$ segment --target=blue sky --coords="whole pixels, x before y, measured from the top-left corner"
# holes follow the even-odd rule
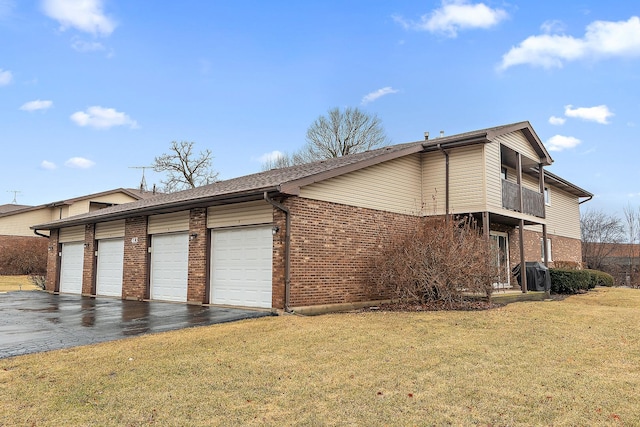
[[[138,0],[0,0],[0,130],[2,153],[0,157],[0,203],[11,203],[16,189],[18,203],[34,205],[119,187],[138,187],[142,172],[129,167],[148,165],[175,140],[196,141],[196,147],[213,151],[213,166],[223,179],[260,171],[262,160],[277,151],[292,152],[303,145],[306,128],[320,115],[335,107],[358,107],[379,117],[393,143],[421,140],[424,132],[452,134],[529,119],[556,162],[548,169],[597,195],[587,206],[621,214],[623,205],[640,206],[640,153],[638,135],[640,124],[640,6],[639,1],[396,1],[360,0],[332,1],[205,1],[153,2]],[[159,182],[161,176],[147,171],[147,183]]]

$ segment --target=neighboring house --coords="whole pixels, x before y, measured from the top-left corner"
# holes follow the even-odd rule
[[[611,274],[619,285],[640,287],[640,244],[622,243],[590,243],[592,252],[598,256],[591,259],[586,255],[583,260],[586,267],[592,268],[596,268]]]
[[[528,121],[446,137],[401,144],[352,155],[240,177],[193,189],[32,226],[36,231],[50,230],[47,287],[49,291],[137,299],[151,299],[239,306],[302,310],[311,306],[335,309],[389,299],[390,291],[375,291],[371,281],[372,262],[390,237],[431,215],[473,215],[501,251],[498,262],[504,271],[500,286],[512,286],[509,268],[522,260],[538,261],[547,257],[549,261],[581,262],[579,203],[592,197],[590,193],[543,169],[553,161]],[[545,234],[548,244],[541,245]]]
[[[4,273],[7,268],[5,262],[7,257],[23,256],[30,251],[40,253],[44,257],[46,253],[46,246],[41,237],[36,236],[30,226],[36,223],[47,222],[101,209],[107,207],[135,201],[153,196],[152,193],[131,189],[120,188],[112,190],[45,204],[37,206],[26,206],[9,204],[0,206],[0,274]]]

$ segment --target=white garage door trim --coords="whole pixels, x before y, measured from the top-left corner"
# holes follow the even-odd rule
[[[82,294],[82,282],[84,258],[84,242],[66,242],[62,243],[60,272],[60,282],[59,291],[65,293]]]
[[[266,308],[272,308],[272,269],[273,247],[272,225],[267,226],[230,228],[224,229],[212,229],[211,234],[211,288],[210,303],[214,304],[253,307]]]
[[[188,258],[189,238],[188,233],[170,233],[168,234],[154,234],[151,238],[151,275],[150,298],[157,300],[187,302]]]
[[[98,241],[96,276],[96,295],[122,297],[122,291],[123,272],[124,252],[124,239],[120,238],[116,239],[102,239]]]

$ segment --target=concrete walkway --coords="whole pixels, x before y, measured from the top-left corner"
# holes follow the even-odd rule
[[[0,294],[0,358],[15,356],[121,339],[126,337],[234,321],[244,319],[271,316],[270,312],[243,309],[188,305],[179,303],[126,301],[118,299],[81,297],[73,295],[53,295],[45,292],[33,291],[20,291]]]

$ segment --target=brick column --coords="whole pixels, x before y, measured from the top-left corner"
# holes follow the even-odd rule
[[[278,209],[273,208],[273,221],[278,230],[273,236],[272,287],[272,307],[280,309],[284,309],[285,290],[285,253],[286,227],[286,217],[285,213]]]
[[[188,279],[187,301],[193,303],[208,303],[206,291],[209,273],[208,272],[208,244],[209,236],[206,223],[207,213],[207,208],[194,208],[190,210],[189,229]]]
[[[145,299],[149,297],[149,252],[148,254],[149,241],[147,231],[147,216],[142,217],[125,218],[124,254],[123,277],[123,299]]]
[[[58,284],[60,261],[59,253],[60,251],[60,246],[58,241],[59,237],[59,229],[54,229],[50,231],[50,236],[47,249],[47,263],[46,282],[45,287],[48,292],[57,292]]]
[[[82,284],[82,295],[95,295],[95,282],[96,262],[95,249],[96,251],[95,236],[95,224],[87,224],[85,227],[84,254]]]

